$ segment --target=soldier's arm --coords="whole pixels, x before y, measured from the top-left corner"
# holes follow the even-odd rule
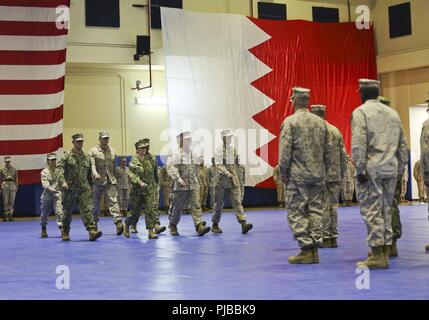
[[[60,178],[64,183],[65,181],[65,173],[67,162],[69,155],[66,151],[64,154],[64,155],[58,163],[57,162],[56,170],[58,170],[58,174]]]
[[[43,170],[42,169],[41,176],[41,183],[43,188],[49,191],[52,191],[52,188],[51,188],[48,180],[46,176],[46,172]]]
[[[331,152],[332,148],[330,144],[331,144],[330,138],[330,134],[328,128],[328,127],[325,123],[325,128],[324,147],[324,154],[325,172],[327,173],[331,165],[331,160],[332,162],[331,156]]]
[[[347,154],[344,142],[343,137],[340,131],[338,131],[340,135],[339,137],[340,139],[340,159],[341,173],[341,177],[343,180],[347,173],[347,164],[348,160],[347,158]]]
[[[18,177],[18,170],[15,170],[15,180],[16,186],[17,188],[19,184]]]
[[[397,151],[398,165],[399,175],[403,174],[407,176],[408,178],[408,172],[404,172],[409,159],[408,146],[404,136],[404,133],[403,128],[401,123],[399,123],[400,125],[400,133],[398,147]]]
[[[423,175],[423,178],[425,182],[425,185],[429,186],[429,127],[425,124],[422,129],[420,142],[421,146],[421,163],[420,163]]]
[[[291,125],[288,123],[284,123],[281,129],[279,149],[279,165],[278,174],[281,180],[285,183],[287,183],[289,176],[289,170],[291,163],[292,150],[293,140],[293,134]]]
[[[219,148],[215,155],[215,159],[216,169],[218,173],[218,174],[222,174],[228,177],[232,176],[230,175],[232,174],[228,171],[223,163],[223,147],[222,147],[220,148]]]
[[[243,184],[247,183],[246,182],[246,170],[244,166],[243,167]]]
[[[180,163],[179,162],[179,155],[176,153],[172,153],[174,154],[169,155],[167,161],[166,169],[168,174],[174,182],[176,182],[183,186],[185,184],[183,180],[180,175],[179,171],[175,165]]]
[[[351,123],[352,131],[352,158],[354,162],[355,167],[355,171],[357,175],[366,175],[367,162],[367,133],[366,120],[364,114],[359,110],[355,110],[352,115]]]
[[[88,153],[90,160],[91,164],[91,168],[92,174],[94,177],[98,176],[98,171],[97,173],[96,167],[95,152],[91,149]]]
[[[157,162],[154,156],[153,160],[154,170],[154,178],[156,183],[159,184],[159,171]]]
[[[130,180],[132,184],[138,185],[142,185],[143,182],[141,180],[139,174],[140,168],[134,160],[132,160],[129,165],[129,173],[128,175]]]

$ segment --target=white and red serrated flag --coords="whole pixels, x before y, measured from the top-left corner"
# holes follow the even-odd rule
[[[38,183],[40,179],[40,170],[46,166],[46,154],[53,152],[62,153],[63,141],[62,137],[63,129],[63,110],[65,69],[68,23],[68,10],[71,0],[0,0],[0,156],[11,156],[13,166],[18,170],[20,183],[25,184]]]

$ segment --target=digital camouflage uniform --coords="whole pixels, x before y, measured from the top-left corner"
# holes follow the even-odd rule
[[[169,214],[170,226],[177,226],[180,220],[185,205],[189,202],[190,205],[192,218],[196,229],[203,222],[202,215],[201,202],[199,192],[200,188],[197,174],[198,158],[191,150],[187,153],[181,147],[168,157],[167,164],[167,171],[172,180],[173,184]],[[180,185],[179,180],[183,180],[185,186]]]
[[[342,180],[346,174],[347,168],[347,155],[342,135],[340,131],[334,126],[328,123],[327,122],[327,127],[329,135],[329,143],[331,160],[331,164],[328,169],[327,174],[327,203],[323,217],[322,224],[323,222],[323,239],[337,239],[339,234],[338,231],[338,215],[337,210],[341,189],[341,184]]]
[[[354,165],[351,160],[351,157],[347,162],[347,170],[345,175],[342,181],[342,200],[346,202],[348,206],[352,203],[355,189],[355,170]]]
[[[15,199],[18,187],[18,181],[17,170],[12,166],[9,168],[3,167],[0,171],[1,191],[4,214],[4,219],[12,220],[13,215],[14,211],[14,207]]]
[[[421,164],[421,160],[418,160],[415,164],[413,170],[413,175],[418,187],[418,195],[421,202],[427,201],[426,200],[426,194],[424,181],[422,168]]]
[[[238,223],[245,223],[247,219],[241,201],[241,196],[240,183],[235,162],[237,154],[236,149],[230,145],[222,145],[216,149],[215,160],[217,171],[217,179],[215,189],[215,206],[212,218],[213,224],[217,224],[220,222],[225,196],[229,196],[230,202],[235,213]],[[229,173],[233,177],[228,177]]]
[[[140,160],[138,155],[133,156],[129,164],[129,176],[131,185],[130,194],[130,200],[131,210],[127,217],[126,222],[128,226],[137,224],[141,213],[142,207],[144,207],[146,229],[154,229],[156,225],[158,217],[158,212],[153,205],[156,201],[156,194],[158,190],[157,183],[155,176],[157,175],[157,166],[152,154],[147,154]],[[145,183],[145,186],[141,187],[141,183]]]
[[[375,99],[367,101],[352,113],[352,156],[356,172],[356,176],[363,175],[368,177],[368,181],[363,183],[356,181],[357,198],[361,208],[361,213],[367,227],[368,235],[368,243],[371,248],[378,248],[392,245],[393,236],[392,227],[392,214],[391,209],[398,178],[403,172],[408,159],[408,153],[401,122],[396,111]]]
[[[40,221],[42,227],[48,225],[48,217],[54,209],[57,224],[60,229],[62,228],[63,215],[62,200],[62,186],[64,182],[63,178],[58,169],[51,170],[50,168],[45,168],[41,173],[41,183],[44,190],[43,191],[41,197],[41,216]]]
[[[97,230],[92,211],[92,195],[90,182],[92,182],[91,158],[83,152],[73,149],[69,152],[65,152],[64,156],[59,162],[57,168],[61,177],[68,185],[68,189],[63,192],[63,197],[62,201],[63,205],[63,219],[62,223],[65,230],[70,230],[70,226],[72,219],[73,208],[75,204],[78,204],[81,218],[85,226],[88,231]]]
[[[204,165],[198,165],[197,168],[197,172],[200,189],[199,194],[200,194],[201,204],[201,208],[205,208],[207,202],[208,192],[208,171],[207,167],[203,164]]]
[[[164,210],[168,210],[170,205],[171,189],[172,180],[168,174],[166,166],[165,166],[160,169],[160,175],[159,173],[160,179],[160,183],[162,191],[163,198],[163,202]]]
[[[421,156],[420,160],[421,162],[421,168],[423,176],[424,184],[425,184],[426,196],[429,192],[429,120],[426,120],[423,125],[420,138]],[[426,250],[429,251],[429,244],[427,245],[426,246]],[[429,205],[428,207],[428,219],[429,217]],[[429,108],[429,100],[427,100],[428,106]]]
[[[236,165],[237,168],[236,168],[240,186],[241,197],[240,197],[242,205],[243,203],[245,188],[245,174],[246,176],[245,167],[241,164]]]
[[[93,186],[93,213],[95,222],[98,223],[100,207],[100,202],[104,195],[105,202],[109,211],[113,218],[113,222],[116,224],[122,223],[122,219],[118,203],[118,194],[115,163],[116,155],[116,150],[109,146],[108,145],[106,150],[102,150],[101,146],[97,146],[90,149],[89,153],[91,164],[94,185]],[[97,173],[100,177],[100,179],[95,179]]]
[[[116,174],[118,193],[118,201],[119,207],[121,211],[128,211],[130,199],[129,173],[129,169],[128,167],[124,167],[118,166],[116,169]]]
[[[276,185],[277,200],[277,204],[282,207],[284,206],[285,202],[285,186],[282,180],[281,180],[279,167],[278,165],[274,168],[273,173],[273,179]]]
[[[209,169],[208,167],[208,181],[209,185],[210,203],[210,207],[213,211],[214,209],[215,189],[216,185],[217,175],[217,170],[216,165],[212,165]]]
[[[279,156],[279,162],[280,174],[283,182],[287,182],[285,191],[286,195],[285,199],[289,224],[293,235],[301,249],[316,248],[322,244],[322,219],[325,208],[326,180],[326,171],[330,164],[329,136],[326,123],[319,117],[309,112],[307,108],[296,110],[294,114],[285,119],[281,128]]]

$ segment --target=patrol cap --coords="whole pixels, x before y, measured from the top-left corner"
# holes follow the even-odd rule
[[[110,136],[108,132],[106,131],[103,131],[99,132],[99,138],[105,139],[103,138],[109,138]]]
[[[311,105],[311,111],[314,112],[326,112],[326,106],[324,105]]]
[[[73,141],[84,141],[84,137],[82,133],[76,133],[78,134],[74,134],[72,137]]]
[[[387,98],[382,96],[379,96],[378,98],[379,102],[380,102],[388,106],[390,106],[391,102],[390,99]]]
[[[223,139],[225,137],[229,137],[233,136],[233,130],[231,129],[225,129],[221,131],[221,135]]]
[[[298,87],[293,87],[292,90],[292,95],[290,99],[291,99],[291,101],[296,97],[305,97],[309,98],[311,90],[306,88]]]
[[[363,88],[373,87],[378,88],[380,87],[380,81],[371,79],[359,79],[359,90]]]
[[[184,131],[180,133],[177,136],[177,138],[186,139],[191,139],[192,137],[191,131]]]
[[[4,159],[5,162],[11,162],[11,157],[9,156],[5,156]]]
[[[140,140],[135,143],[135,148],[138,149],[145,147],[142,141],[143,140]]]
[[[56,154],[55,153],[51,153],[47,155],[47,160],[56,160],[57,158]]]
[[[146,147],[150,146],[150,140],[149,138],[145,138],[141,140],[142,144]]]

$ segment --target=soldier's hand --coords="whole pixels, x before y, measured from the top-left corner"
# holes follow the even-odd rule
[[[356,176],[356,180],[357,179],[359,183],[363,184],[367,182],[369,179],[367,175],[365,174],[360,174]]]
[[[181,187],[185,187],[186,185],[186,183],[180,178],[178,181],[178,183]]]
[[[68,190],[68,185],[65,181],[62,185],[62,189],[67,190]]]
[[[140,186],[144,189],[147,188],[147,184],[143,182],[140,182]]]
[[[98,173],[94,175],[95,180],[100,180],[101,178],[101,177]]]

